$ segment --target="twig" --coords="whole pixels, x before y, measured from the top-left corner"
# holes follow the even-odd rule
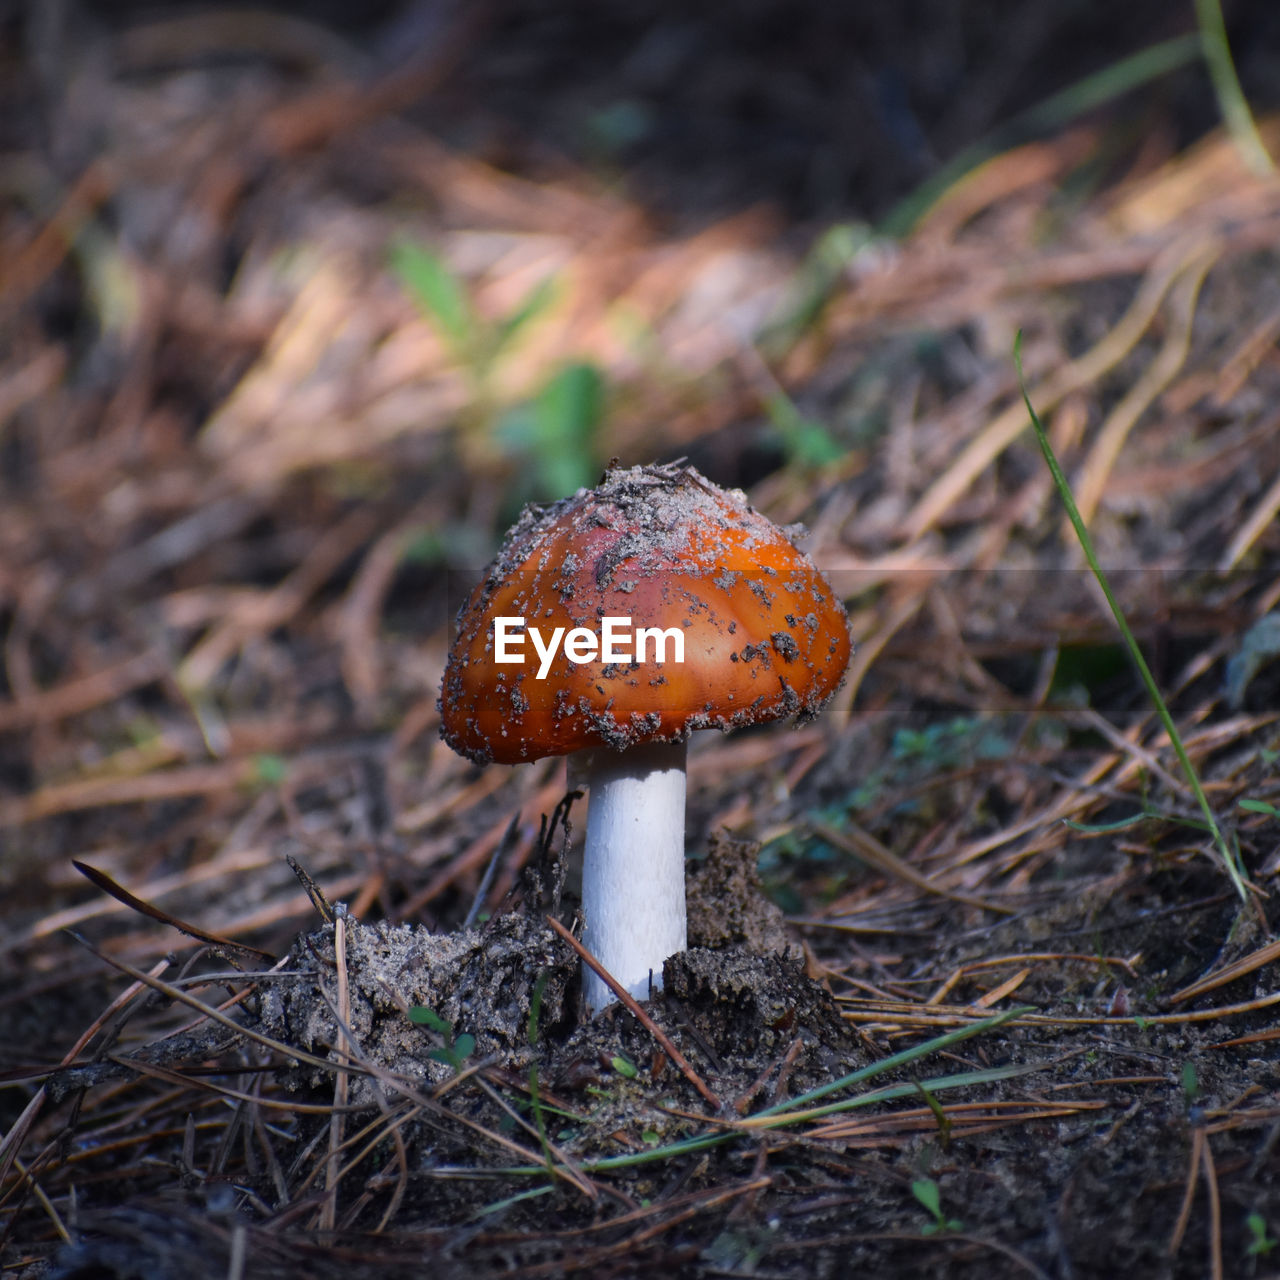
[[[1210,1263],[1212,1280],[1223,1280],[1222,1233],[1220,1193],[1209,1140],[1206,1133],[1201,1150],[1201,1163],[1209,1200],[1210,1216]]]
[[[1272,526],[1280,509],[1280,472],[1275,480],[1233,537],[1227,549],[1220,558],[1218,567],[1221,573],[1233,569],[1258,539]]]
[[[210,933],[191,923],[174,916],[135,896],[105,873],[74,858],[71,865],[96,887],[139,914],[164,924],[194,939],[226,951],[248,953],[274,965],[278,958],[271,953]]]
[[[1205,993],[1280,959],[1280,940],[1275,940],[1253,951],[1234,962],[1204,976],[1168,997],[1168,1004],[1177,1004]]]
[[[355,509],[339,522],[325,530],[299,564],[279,585],[268,591],[247,598],[224,620],[217,625],[187,654],[178,671],[178,681],[185,690],[199,690],[207,686],[222,665],[253,639],[287,624],[324,585],[354,550],[366,541],[375,529],[375,518],[371,509],[362,506]]]
[[[312,905],[326,924],[334,922],[335,914],[323,891],[308,871],[292,854],[287,854],[286,862],[304,888]]]
[[[343,1115],[348,1099],[348,1076],[346,1071],[338,1071],[335,1075],[333,1112],[329,1123],[329,1152],[324,1201],[321,1209],[319,1226],[322,1231],[331,1232],[336,1224],[336,1209],[343,1140]],[[346,920],[344,912],[337,912],[333,925],[337,988],[337,1016],[342,1027],[350,1027],[350,996],[346,956]]]
[[[0,733],[10,733],[38,724],[49,723],[84,713],[158,679],[165,671],[162,655],[152,648],[92,673],[11,701],[0,701]]]
[[[570,945],[584,962],[601,978],[630,1012],[641,1022],[701,1096],[717,1110],[722,1106],[719,1098],[711,1091],[677,1047],[631,995],[572,934],[569,930],[551,915],[546,915],[546,919],[552,929]]]
[[[1108,478],[1131,431],[1141,417],[1182,368],[1190,351],[1192,326],[1196,313],[1196,304],[1204,278],[1222,252],[1222,245],[1211,242],[1193,255],[1171,291],[1168,301],[1168,325],[1163,347],[1109,414],[1097,435],[1077,479],[1075,500],[1086,523],[1092,520],[1101,502]]]
[[[520,814],[518,810],[512,817],[499,843],[495,849],[487,865],[462,926],[464,931],[471,929],[486,899],[493,882],[497,868],[504,856],[514,847],[519,831]]]
[[[1058,369],[1030,390],[1031,399],[1047,414],[1070,392],[1091,385],[1118,364],[1135,346],[1154,319],[1166,294],[1179,277],[1202,256],[1205,247],[1202,239],[1174,241],[1151,265],[1125,315],[1092,349]],[[946,468],[903,522],[906,535],[913,542],[922,537],[969,488],[979,475],[1026,430],[1028,423],[1022,406],[1015,400],[975,437]]]
[[[127,962],[96,947],[81,935],[72,930],[66,930],[67,934],[97,958],[134,980],[142,983],[170,999],[187,1006],[236,1034],[280,1054],[284,1059],[326,1070],[338,1069],[335,1063],[313,1054],[299,1047],[278,1041],[234,1020],[216,1008],[206,1004],[179,988],[132,966]],[[357,1071],[362,1075],[368,1073],[350,1066],[339,1069]]]
[[[99,807],[227,793],[254,781],[258,767],[252,759],[233,759],[223,763],[182,767],[130,778],[90,778],[49,784],[26,796],[0,800],[0,828],[20,826],[47,817]]]
[[[1013,915],[1014,909],[985,899],[947,889],[917,871],[867,832],[853,825],[843,832],[820,822],[811,822],[807,825],[811,832],[823,840],[869,864],[882,873],[903,880],[917,888],[955,902],[1003,915]]]
[[[1226,127],[1242,159],[1253,174],[1266,179],[1275,174],[1275,165],[1261,137],[1242,90],[1235,68],[1227,36],[1220,0],[1196,0],[1196,12],[1203,53]]]

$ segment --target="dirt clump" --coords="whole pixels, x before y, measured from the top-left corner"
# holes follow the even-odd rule
[[[256,1031],[321,1057],[352,1042],[357,1060],[412,1084],[437,1085],[454,1073],[448,1061],[449,1044],[435,1043],[439,1037],[473,1036],[475,1054],[519,1067],[527,1062],[529,1016],[536,998],[544,1027],[561,1027],[571,1011],[577,960],[571,949],[547,926],[517,913],[495,917],[481,928],[434,934],[423,926],[343,921],[348,1014],[345,1031],[338,1030],[339,982],[333,923],[297,939],[280,979],[266,985]],[[294,1086],[319,1086],[332,1073],[317,1064],[291,1073]],[[371,1102],[367,1083],[357,1076],[352,1082],[352,1103]],[[411,1018],[411,1010],[429,1010],[432,1016],[426,1024]]]
[[[802,960],[803,950],[788,930],[783,911],[764,894],[758,867],[760,843],[736,838],[721,830],[711,833],[706,859],[689,864],[686,879],[686,905],[688,934],[690,947],[718,948],[740,943],[762,955],[781,953]]]

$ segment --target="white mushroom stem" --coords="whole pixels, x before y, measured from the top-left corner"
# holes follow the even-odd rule
[[[662,961],[686,947],[684,818],[686,789],[686,745],[682,744],[644,744],[619,752],[595,750],[588,765],[589,804],[583,877],[584,945],[637,1000],[662,987]],[[593,1014],[617,998],[594,972],[584,968],[584,993]]]

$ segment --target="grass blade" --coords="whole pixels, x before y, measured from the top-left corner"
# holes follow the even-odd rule
[[[1225,125],[1248,168],[1260,178],[1275,173],[1275,165],[1263,142],[1240,85],[1227,37],[1220,0],[1196,0],[1196,11],[1204,57]]]
[[[1080,117],[1083,114],[1194,60],[1202,51],[1201,40],[1193,34],[1156,43],[1076,82],[1009,120],[986,137],[963,149],[936,173],[892,209],[878,231],[893,238],[904,237],[949,188],[975,168],[1001,152]]]
[[[1090,568],[1104,595],[1126,646],[1172,745],[1210,830],[1224,868],[1242,903],[1251,902],[1247,880],[1220,828],[1175,723],[1097,558],[1092,541],[1041,421],[1029,397],[1022,364],[1021,351],[1022,336],[1020,331],[1014,343],[1014,358],[1020,391],[1040,448]]]
[[[478,327],[470,302],[460,282],[440,257],[424,247],[408,241],[401,241],[393,247],[391,258],[392,269],[425,316],[433,322],[456,358],[462,359],[476,343]]]

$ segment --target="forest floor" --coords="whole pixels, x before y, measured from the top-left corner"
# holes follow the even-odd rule
[[[50,96],[41,58],[7,48],[6,125],[0,278],[0,1267],[22,1277],[501,1276],[1280,1276],[1280,769],[1280,189],[1219,130],[1190,141],[1161,112],[1091,112],[1011,146],[884,227],[801,214],[744,183],[741,146],[716,171],[716,139],[732,135],[733,59],[717,61],[682,166],[662,171],[669,203],[645,200],[628,141],[662,125],[623,98],[609,110],[526,91],[457,123],[479,91],[473,49],[510,70],[538,39],[457,19],[398,61],[329,28],[265,11],[250,33],[200,16],[122,23],[68,59]],[[454,610],[522,507],[592,483],[612,457],[629,464],[684,458],[782,524],[805,523],[806,548],[846,602],[857,646],[845,684],[816,722],[695,738],[688,771],[692,942],[641,1019],[619,1005],[589,1021],[578,1007],[573,925],[581,826],[560,760],[480,769],[439,741],[436,701]],[[1071,531],[1026,419],[1011,353],[1021,332],[1026,382],[1246,884],[1235,884]],[[632,73],[680,75],[679,26],[656,31]],[[572,159],[546,132],[577,110],[593,142]],[[791,150],[761,150],[785,187]],[[898,172],[877,195],[885,211],[911,175]]]

